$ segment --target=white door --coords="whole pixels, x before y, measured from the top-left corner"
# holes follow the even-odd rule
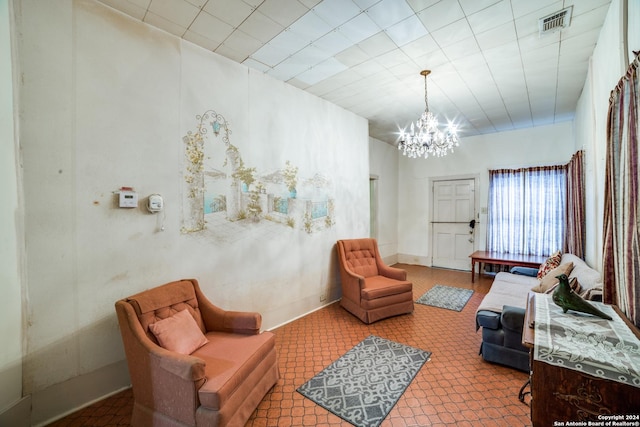
[[[433,183],[432,196],[433,215],[432,222],[432,266],[470,271],[471,265],[469,256],[473,252],[474,230],[470,223],[475,219],[475,179],[461,179],[459,180],[436,181]]]

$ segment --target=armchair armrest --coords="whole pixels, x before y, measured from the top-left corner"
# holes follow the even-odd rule
[[[380,275],[394,279],[402,281],[406,280],[407,273],[405,270],[393,267],[380,263],[378,263],[378,271]]]
[[[164,349],[160,347],[156,350],[149,353],[153,364],[166,371],[186,381],[196,381],[204,379],[205,363],[202,359],[188,355],[184,355]]]
[[[255,335],[260,333],[262,318],[260,313],[252,312],[227,311],[212,304],[204,295],[198,285],[195,288],[198,301],[204,324],[207,331],[215,331]]]
[[[512,331],[521,333],[524,327],[524,323],[525,309],[522,308],[505,305],[502,312],[501,317],[501,323],[504,329],[508,329]]]

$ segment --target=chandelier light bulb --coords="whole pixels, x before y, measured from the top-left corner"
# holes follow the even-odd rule
[[[453,151],[453,146],[459,146],[459,140],[457,134],[457,128],[452,122],[448,122],[448,124],[444,131],[439,129],[439,123],[434,114],[430,112],[428,104],[427,89],[427,75],[430,74],[430,70],[424,70],[420,73],[425,79],[425,110],[416,122],[411,122],[409,133],[405,133],[404,128],[400,133],[400,141],[397,148],[402,151],[403,155],[413,158],[423,157],[428,158],[429,156],[442,157]]]

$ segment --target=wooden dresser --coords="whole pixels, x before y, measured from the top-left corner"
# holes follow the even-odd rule
[[[619,425],[640,426],[640,388],[615,381],[595,377],[586,373],[560,366],[556,366],[534,359],[535,333],[535,294],[531,293],[528,299],[523,336],[523,344],[530,348],[531,415],[533,427],[580,425]],[[640,333],[615,306],[614,308],[636,336],[640,338]]]

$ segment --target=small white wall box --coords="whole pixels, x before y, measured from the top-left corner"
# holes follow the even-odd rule
[[[122,187],[119,193],[119,208],[134,208],[138,207],[138,195],[132,188]]]

